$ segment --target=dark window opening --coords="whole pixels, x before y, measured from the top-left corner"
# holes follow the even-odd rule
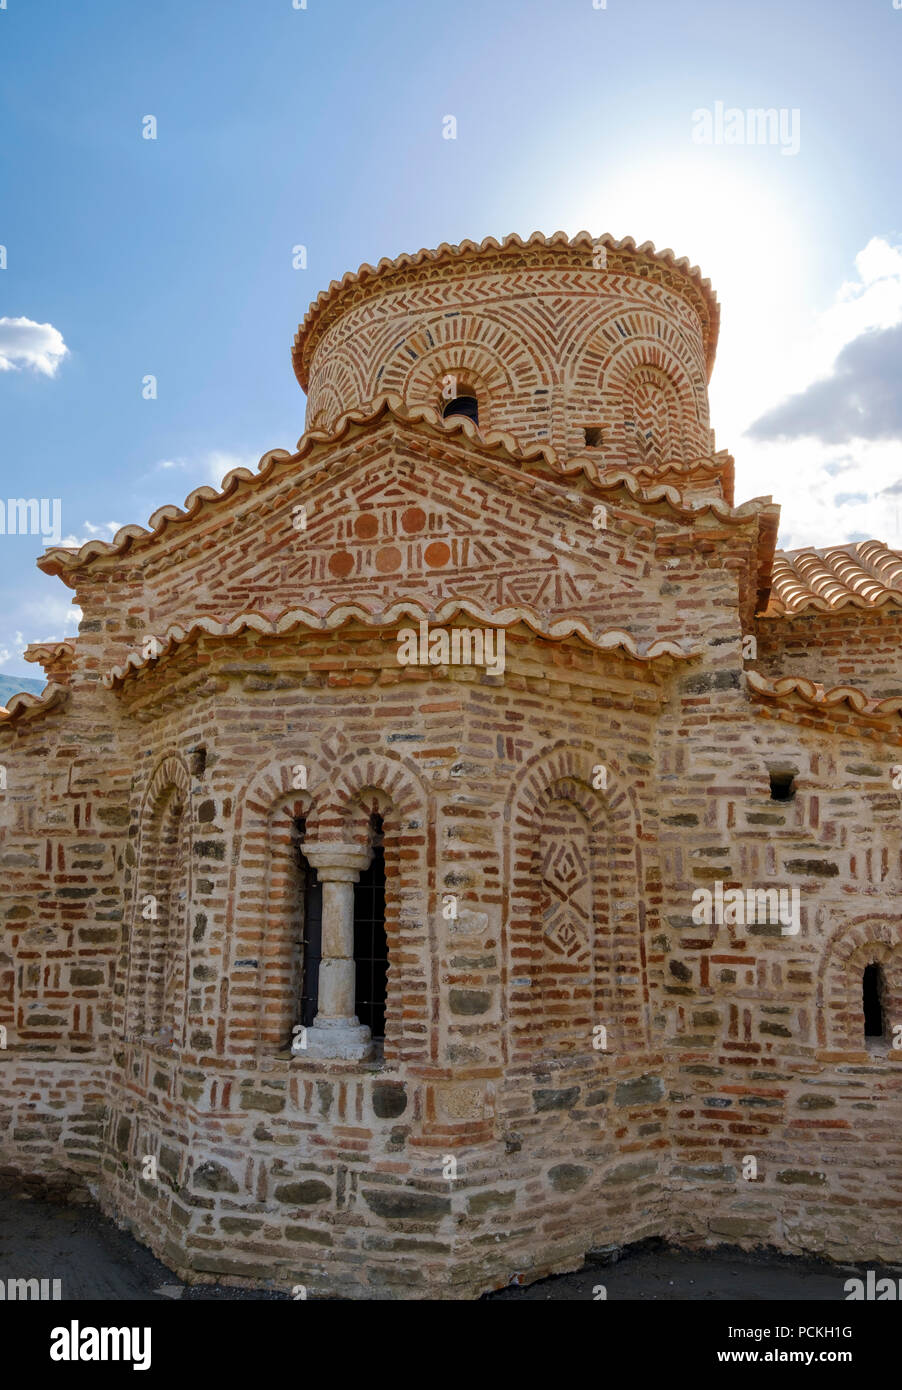
[[[453,416],[463,416],[471,420],[474,424],[478,424],[478,401],[475,396],[463,395],[453,399],[443,408],[443,418],[447,419]]]
[[[201,777],[205,773],[207,760],[207,751],[206,746],[201,745],[191,750],[190,757],[190,770],[192,775],[196,777]]]
[[[318,1010],[318,993],[319,971],[322,952],[322,887],[315,868],[309,864],[303,854],[303,841],[307,826],[302,818],[294,822],[299,880],[299,892],[303,908],[300,945],[302,973],[301,977],[300,1022],[304,1027],[312,1026]]]
[[[770,793],[772,801],[787,802],[793,800],[796,792],[794,773],[785,772],[770,772]]]
[[[384,1038],[388,963],[388,953],[385,923],[385,874],[383,824],[381,816],[374,814],[370,821],[373,857],[368,868],[361,872],[354,894],[354,950],[356,966],[355,1011],[360,1023],[369,1026],[374,1039]]]
[[[601,446],[603,439],[603,428],[600,426],[586,426],[584,429],[585,443],[587,447],[595,448]]]
[[[865,1038],[885,1038],[885,1022],[883,1002],[884,996],[884,982],[882,968],[877,964],[873,963],[866,966],[863,973],[863,1007],[865,1026]]]

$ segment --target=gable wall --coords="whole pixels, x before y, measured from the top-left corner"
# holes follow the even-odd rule
[[[880,699],[902,694],[902,608],[891,604],[871,611],[849,606],[834,613],[809,613],[796,616],[757,620],[758,659],[754,667],[772,678],[783,675],[803,675],[828,687],[844,683],[865,690],[871,698]]]
[[[249,610],[274,618],[296,605],[323,615],[347,602],[376,613],[403,599],[436,608],[450,599],[465,599],[488,611],[525,605],[545,624],[572,613],[600,633],[619,626],[643,644],[664,637],[691,645],[735,636],[737,605],[747,603],[749,555],[755,541],[755,519],[735,523],[705,511],[689,520],[666,506],[640,506],[619,491],[600,493],[574,478],[512,490],[507,475],[494,477],[490,466],[473,473],[461,446],[446,445],[447,460],[438,460],[422,441],[408,435],[369,441],[363,454],[336,452],[316,480],[306,468],[296,483],[287,475],[254,491],[252,498],[226,508],[209,508],[167,541],[119,558],[99,561],[79,573],[77,598],[85,613],[76,660],[79,680],[92,681],[142,648],[145,639],[204,614],[222,622]],[[297,507],[307,507],[306,530],[296,528]],[[605,507],[604,526],[593,526],[594,507]]]

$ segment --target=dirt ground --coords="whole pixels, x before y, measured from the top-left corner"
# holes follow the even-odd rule
[[[0,1194],[0,1279],[25,1278],[60,1279],[63,1300],[145,1301],[166,1300],[288,1300],[287,1293],[203,1285],[185,1286],[145,1248],[92,1207],[63,1205]],[[614,1265],[587,1265],[582,1270],[522,1287],[511,1287],[486,1296],[487,1300],[518,1301],[590,1301],[605,1295],[608,1300],[665,1301],[703,1300],[726,1301],[843,1301],[845,1279],[862,1272],[853,1265],[839,1266],[772,1253],[750,1254],[726,1248],[699,1254],[660,1245],[631,1249]],[[877,1268],[877,1277],[899,1277],[902,1269]]]

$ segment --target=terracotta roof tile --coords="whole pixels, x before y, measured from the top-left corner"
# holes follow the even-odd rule
[[[356,604],[336,605],[325,617],[307,609],[290,609],[273,621],[256,612],[243,613],[230,620],[221,622],[208,616],[198,616],[185,623],[173,625],[163,636],[150,641],[157,654],[148,658],[136,652],[130,655],[123,665],[114,667],[103,679],[108,688],[120,684],[129,674],[147,669],[182,645],[208,635],[216,637],[232,637],[249,630],[265,635],[277,636],[300,628],[316,631],[333,631],[349,622],[356,621],[373,628],[392,626],[406,618],[417,624],[425,620],[431,627],[444,626],[458,616],[468,617],[487,627],[506,628],[522,622],[541,638],[559,641],[575,635],[597,650],[620,651],[639,662],[649,662],[665,656],[687,661],[703,654],[701,648],[686,648],[674,641],[659,639],[640,645],[631,634],[619,629],[593,630],[587,622],[577,617],[562,617],[545,624],[534,610],[524,605],[491,610],[469,600],[450,599],[433,612],[413,601],[400,601],[379,612],[371,612]]]
[[[38,568],[73,585],[73,572],[99,558],[122,555],[137,545],[147,545],[174,527],[192,521],[203,507],[223,504],[243,489],[257,487],[269,479],[275,469],[293,468],[321,445],[337,445],[353,427],[376,425],[384,416],[391,416],[405,424],[423,425],[440,436],[462,434],[483,459],[500,467],[516,465],[518,481],[546,485],[530,471],[544,468],[561,482],[580,474],[601,491],[613,491],[622,485],[639,504],[667,503],[677,514],[688,517],[709,513],[726,522],[740,525],[754,520],[763,510],[777,516],[780,510],[768,498],[754,499],[736,508],[719,499],[684,499],[679,488],[669,483],[646,483],[625,467],[601,466],[588,455],[562,461],[548,445],[521,446],[509,433],[490,431],[483,435],[472,421],[460,415],[446,420],[428,405],[408,406],[399,396],[388,394],[368,406],[342,415],[331,431],[309,430],[299,441],[295,455],[277,448],[263,455],[256,473],[244,468],[233,469],[223,480],[220,492],[207,484],[190,492],[182,509],[170,504],[159,509],[149,518],[148,529],[132,523],[120,529],[111,542],[93,539],[78,548],[50,547],[37,559]],[[712,461],[696,461],[695,467]],[[684,476],[690,482],[691,471]]]
[[[765,617],[792,616],[803,611],[832,612],[848,607],[869,608],[902,603],[902,553],[892,550],[879,540],[869,540],[823,549],[805,548],[787,552],[775,552],[771,596]]]
[[[27,692],[16,693],[10,697],[6,707],[0,707],[0,725],[19,719],[29,719],[41,715],[64,702],[69,697],[69,691],[65,686],[49,682],[40,695]]]
[[[783,704],[790,704],[795,696],[809,705],[823,709],[844,704],[857,715],[877,719],[900,715],[902,711],[902,696],[874,699],[858,687],[847,685],[838,685],[830,688],[802,676],[785,676],[772,679],[750,669],[746,673],[747,683],[754,694]]]
[[[30,643],[24,650],[23,657],[25,661],[42,664],[46,661],[60,661],[74,656],[76,649],[75,639],[67,639],[57,642],[42,642]]]

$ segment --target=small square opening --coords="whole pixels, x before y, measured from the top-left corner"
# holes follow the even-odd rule
[[[190,770],[192,775],[196,777],[201,777],[206,772],[207,752],[206,746],[201,745],[191,750],[190,757]]]
[[[772,772],[770,774],[770,793],[772,801],[788,802],[793,800],[796,792],[795,775],[791,772]]]
[[[603,441],[603,427],[599,426],[584,426],[585,443],[587,447],[592,448],[600,447]]]

